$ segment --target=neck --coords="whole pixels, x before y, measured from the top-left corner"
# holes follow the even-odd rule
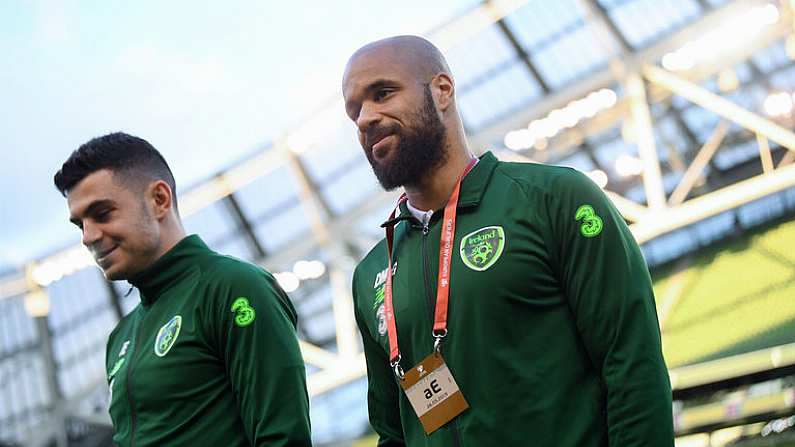
[[[418,184],[404,186],[408,201],[414,208],[425,211],[443,208],[452,194],[459,178],[474,157],[474,155],[465,147],[460,150],[450,151],[448,160],[438,168],[431,172]]]
[[[184,229],[179,221],[174,222],[169,220],[163,227],[161,231],[161,236],[160,245],[154,258],[155,261],[172,249],[176,244],[186,237]]]

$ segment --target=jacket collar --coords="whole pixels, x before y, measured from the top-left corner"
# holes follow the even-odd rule
[[[142,271],[130,277],[128,283],[139,289],[141,301],[144,306],[150,306],[165,291],[173,285],[179,282],[196,264],[196,256],[209,251],[209,249],[198,235],[191,235],[184,238],[167,252]]]
[[[478,207],[495,168],[499,162],[492,152],[488,151],[480,157],[478,162],[462,181],[458,204],[458,208]],[[388,220],[381,225],[381,227],[393,226],[403,220],[413,220],[414,218],[408,209],[404,200],[399,206],[399,214],[394,219]]]

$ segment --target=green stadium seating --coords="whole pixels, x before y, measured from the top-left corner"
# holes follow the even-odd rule
[[[788,343],[795,342],[795,222],[785,222],[759,233],[706,249],[687,262],[689,266],[678,272],[671,269],[653,275],[658,312],[666,305],[669,310],[661,318],[664,354],[669,368],[696,363]],[[671,300],[664,305],[663,300]]]

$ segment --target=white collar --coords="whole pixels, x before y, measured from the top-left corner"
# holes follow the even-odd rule
[[[408,200],[406,202],[407,208],[414,217],[418,220],[424,225],[428,224],[433,214],[433,210],[424,211],[416,208],[412,206]],[[479,161],[479,159],[475,158],[475,166]]]
[[[406,201],[406,205],[411,214],[424,225],[427,225],[429,222],[433,213],[433,210],[424,211],[416,208],[411,205],[410,202]]]

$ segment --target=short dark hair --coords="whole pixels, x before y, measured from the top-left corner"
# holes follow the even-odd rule
[[[81,146],[71,154],[54,177],[54,184],[65,198],[69,191],[87,176],[99,170],[108,169],[118,176],[122,181],[142,186],[152,181],[163,180],[172,188],[174,209],[177,210],[176,185],[172,172],[162,155],[148,142],[144,139],[121,132],[116,132],[110,134],[94,138]]]

